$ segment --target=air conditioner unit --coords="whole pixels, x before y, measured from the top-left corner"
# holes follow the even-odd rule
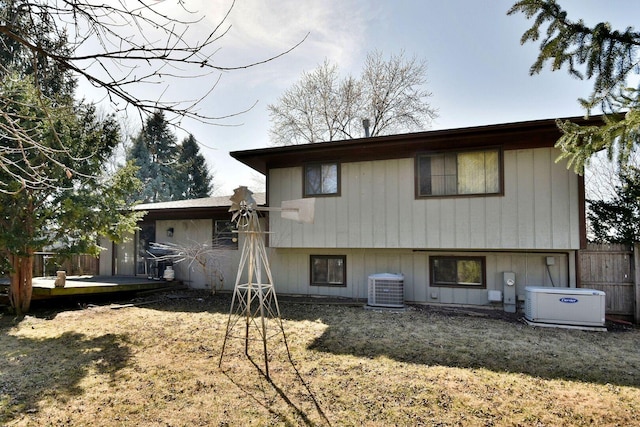
[[[597,328],[604,328],[605,322],[605,292],[598,290],[582,288],[563,288],[528,286],[525,290],[525,320],[531,324],[538,324],[542,326],[557,326]]]
[[[368,276],[368,305],[374,307],[381,307],[404,308],[404,276],[401,274],[381,273]]]

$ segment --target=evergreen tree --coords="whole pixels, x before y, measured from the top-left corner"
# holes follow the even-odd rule
[[[507,14],[523,13],[527,18],[533,19],[533,26],[522,35],[521,43],[541,41],[538,57],[530,69],[530,74],[538,74],[548,62],[553,71],[565,68],[574,77],[593,80],[593,89],[589,97],[579,100],[589,115],[595,109],[600,109],[604,114],[604,124],[582,126],[566,121],[558,123],[563,133],[557,144],[576,171],[581,172],[594,153],[601,150],[607,150],[610,160],[617,153],[619,163],[623,168],[640,139],[640,87],[637,83],[633,86],[632,76],[637,73],[640,60],[640,33],[629,27],[621,31],[612,29],[610,23],[604,22],[588,27],[583,20],[570,20],[566,11],[554,0],[521,0],[514,4]]]
[[[0,193],[0,255],[10,267],[11,282],[9,296],[10,302],[18,316],[29,310],[31,300],[33,257],[35,252],[54,243],[63,247],[63,252],[98,254],[98,236],[107,236],[116,241],[135,228],[139,214],[129,212],[125,198],[135,187],[134,171],[131,164],[116,175],[105,180],[101,176],[103,165],[117,143],[119,128],[113,117],[98,121],[94,106],[84,104],[55,106],[53,102],[41,97],[30,76],[9,75],[1,81],[0,93],[17,101],[4,107],[0,127],[13,119],[20,118],[22,127],[47,150],[22,150],[18,141],[4,135],[0,137],[0,144],[9,150],[10,163],[2,165],[0,169],[0,182],[10,182]],[[46,165],[46,169],[39,172],[46,179],[41,186],[29,186],[22,184],[31,178],[32,165]],[[17,110],[10,106],[21,106]]]
[[[133,1],[96,2],[88,0],[59,1],[53,0],[0,0],[0,75],[7,75],[7,68],[20,68],[35,76],[36,87],[45,96],[73,93],[73,82],[57,77],[71,74],[101,90],[107,99],[119,110],[126,104],[147,115],[161,109],[175,120],[190,118],[203,122],[218,124],[242,111],[219,116],[203,114],[198,104],[213,93],[218,81],[215,75],[256,67],[281,57],[301,43],[270,57],[264,57],[239,64],[233,67],[217,64],[216,55],[225,36],[234,4],[230,4],[216,23],[189,9],[185,2]],[[195,99],[166,98],[173,81],[191,79],[197,84],[202,84],[202,96]],[[21,128],[20,122],[15,122],[3,132],[19,136],[29,130]],[[145,96],[150,93],[138,89],[152,84],[162,96]],[[22,141],[41,150],[36,141]],[[3,152],[0,146],[0,166],[3,162]],[[36,180],[36,175],[27,185]]]
[[[612,197],[608,200],[589,200],[589,210],[588,217],[594,237],[593,240],[598,243],[617,243],[632,244],[640,241],[640,168],[629,166],[621,169],[619,174],[620,184],[616,186]]]
[[[52,99],[71,99],[75,90],[76,81],[71,77],[70,69],[54,59],[53,57],[67,56],[71,54],[66,32],[59,32],[56,21],[47,16],[46,13],[31,14],[28,8],[36,6],[22,1],[16,1],[0,0],[0,22],[3,29],[3,35],[0,39],[0,70],[8,72],[12,70],[19,70],[21,74],[36,76],[37,88],[44,95]],[[21,37],[14,37],[11,30],[21,28]],[[33,44],[33,48],[27,47],[26,43]]]
[[[178,152],[177,139],[171,130],[163,112],[157,111],[148,117],[144,124],[143,128],[135,139],[128,156],[128,160],[133,160],[139,168],[137,175],[143,186],[141,191],[133,196],[134,199],[145,203],[177,200],[181,199],[181,186],[177,170]]]
[[[189,134],[182,142],[180,149],[180,154],[178,160],[178,169],[181,176],[178,180],[182,185],[181,194],[182,198],[187,199],[201,198],[210,196],[213,189],[212,176],[208,168],[204,157],[200,152],[198,144],[193,135]]]
[[[102,176],[103,165],[118,141],[119,126],[113,117],[99,119],[94,105],[74,102],[75,82],[67,67],[54,59],[56,55],[68,55],[68,44],[65,33],[57,31],[55,22],[47,18],[46,14],[28,14],[28,3],[0,0],[0,22],[8,27],[16,25],[23,29],[29,43],[9,32],[0,32],[0,116],[0,267],[10,274],[9,300],[17,315],[27,312],[31,303],[33,258],[34,252],[54,243],[62,248],[62,252],[95,254],[99,253],[98,236],[106,236],[117,241],[135,229],[139,214],[130,212],[124,199],[136,186],[133,166],[129,165],[107,180]]]

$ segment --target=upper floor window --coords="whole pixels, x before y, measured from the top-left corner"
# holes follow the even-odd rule
[[[336,162],[329,162],[327,163],[320,163],[306,164],[304,167],[304,196],[338,195],[340,186],[339,179],[339,164]]]
[[[435,153],[419,155],[416,160],[417,186],[417,197],[468,195],[493,194],[501,194],[501,157],[499,148],[485,150],[456,152]]]

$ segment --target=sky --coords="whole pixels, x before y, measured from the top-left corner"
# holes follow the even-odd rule
[[[387,56],[404,51],[405,56],[423,60],[427,63],[426,88],[433,94],[428,103],[438,111],[438,116],[429,129],[445,129],[584,115],[576,99],[589,95],[590,83],[574,79],[565,70],[553,72],[547,70],[531,77],[529,69],[539,53],[536,43],[520,44],[520,37],[532,24],[521,14],[507,16],[507,12],[516,0],[303,0],[237,0],[225,23],[230,25],[228,32],[217,42],[218,50],[211,61],[224,66],[238,66],[262,60],[285,51],[306,37],[299,47],[282,57],[255,67],[206,76],[200,79],[167,82],[169,89],[162,95],[199,98],[217,81],[215,88],[198,106],[205,115],[225,116],[249,109],[244,113],[212,125],[186,120],[181,124],[184,129],[195,136],[214,175],[215,195],[227,195],[242,184],[256,189],[258,174],[230,157],[229,152],[268,147],[270,122],[267,106],[273,103],[306,72],[310,72],[325,60],[337,64],[342,75],[359,75],[367,53],[377,50]],[[588,26],[606,20],[621,30],[635,24],[629,17],[640,17],[640,3],[636,0],[559,0],[569,19],[584,19]],[[216,25],[229,8],[231,0],[186,0],[187,7],[204,18],[189,29],[189,37],[202,37]],[[81,82],[80,88],[87,99],[102,100],[101,94]],[[165,8],[175,7],[176,0],[165,0]],[[185,135],[184,130],[175,130],[181,140]]]

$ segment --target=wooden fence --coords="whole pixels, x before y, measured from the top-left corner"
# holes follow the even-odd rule
[[[36,253],[34,256],[34,262],[33,271],[34,277],[51,276],[55,276],[57,270],[63,270],[67,272],[67,275],[97,275],[99,271],[99,258],[88,255],[72,255],[69,259],[59,260],[52,253]]]
[[[639,261],[638,257],[640,249],[640,245],[632,246],[617,244],[588,244],[586,249],[579,252],[579,270],[580,287],[602,290],[606,293],[606,314],[630,318],[634,318],[636,322],[640,321],[640,315],[638,311],[640,304],[640,288],[638,284],[640,278],[636,279],[637,273],[635,266]]]

